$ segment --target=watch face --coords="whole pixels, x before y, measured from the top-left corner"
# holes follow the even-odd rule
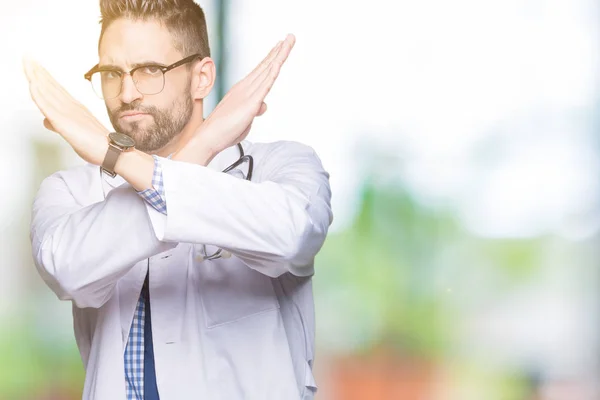
[[[113,132],[109,134],[109,138],[119,147],[128,148],[136,146],[134,140],[130,137],[124,134],[116,132]]]

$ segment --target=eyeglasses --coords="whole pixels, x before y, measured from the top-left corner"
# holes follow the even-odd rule
[[[152,95],[160,93],[164,89],[165,83],[165,73],[180,66],[191,62],[202,56],[199,53],[185,58],[168,66],[164,66],[159,64],[147,64],[139,65],[127,72],[111,66],[101,67],[97,65],[85,74],[84,78],[91,82],[94,91],[101,99],[108,100],[116,98],[121,94],[124,75],[130,75],[138,92],[144,95]]]

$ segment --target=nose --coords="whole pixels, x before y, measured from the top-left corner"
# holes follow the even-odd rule
[[[129,74],[124,74],[122,80],[122,86],[120,95],[120,99],[124,104],[129,104],[141,98],[142,98],[142,94],[138,91],[133,80],[132,76]]]

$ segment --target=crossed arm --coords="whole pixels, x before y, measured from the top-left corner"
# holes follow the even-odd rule
[[[288,272],[298,276],[312,275],[314,257],[321,247],[332,219],[328,176],[314,152],[307,146],[290,142],[279,142],[260,162],[261,182],[250,182],[194,164],[163,160],[165,191],[168,207],[168,215],[158,212],[142,199],[130,185],[126,184],[111,191],[105,200],[88,206],[79,204],[73,194],[73,179],[69,179],[68,172],[58,173],[44,180],[34,203],[31,230],[31,239],[35,263],[42,277],[61,299],[74,301],[80,307],[100,307],[108,300],[117,282],[137,262],[175,247],[179,242],[213,244],[231,252],[248,266],[268,276],[275,277]]]
[[[272,277],[288,272],[298,275],[312,275],[312,260],[322,245],[332,218],[328,177],[316,155],[307,147],[294,144],[280,145],[265,157],[261,168],[266,176],[262,183],[243,181],[205,168],[215,155],[245,138],[255,117],[265,111],[264,100],[294,44],[293,35],[279,43],[249,75],[231,89],[191,139],[168,160],[162,160],[166,196],[169,206],[168,215],[158,213],[134,192],[151,189],[154,164],[152,156],[136,150],[122,154],[114,170],[130,184],[112,191],[104,202],[85,207],[77,204],[64,178],[59,173],[44,181],[34,204],[31,236],[35,261],[41,275],[60,298],[72,300],[80,307],[99,307],[109,298],[116,283],[136,262],[175,246],[177,242],[210,243],[230,251],[250,267]],[[44,125],[62,136],[84,160],[96,165],[101,164],[107,149],[106,129],[79,103],[75,100],[39,65],[27,61],[25,67],[32,97],[46,118]]]

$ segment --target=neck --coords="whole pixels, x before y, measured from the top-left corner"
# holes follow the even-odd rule
[[[204,122],[202,107],[195,107],[191,117],[189,121],[181,132],[181,133],[174,137],[167,145],[152,153],[162,157],[167,157],[183,147],[195,134],[198,128]]]

